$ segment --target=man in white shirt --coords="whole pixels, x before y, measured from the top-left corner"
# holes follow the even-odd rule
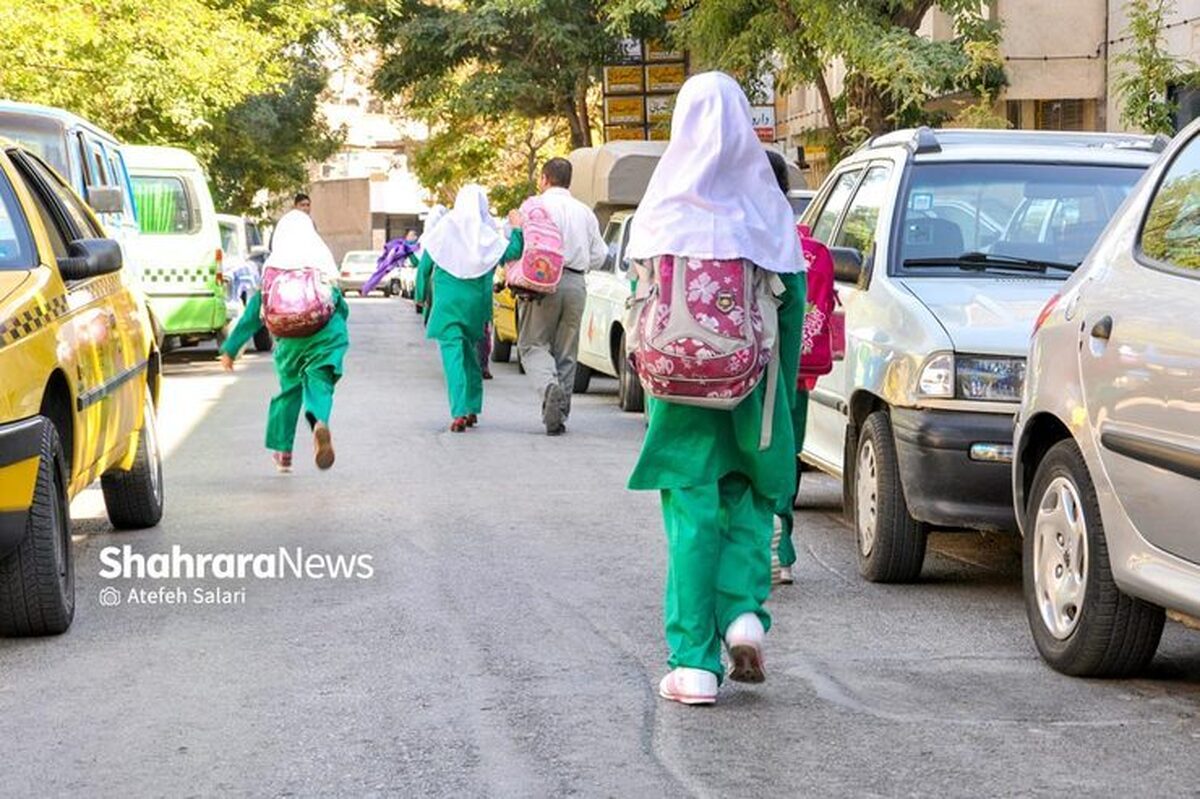
[[[534,383],[542,403],[542,420],[548,435],[559,435],[566,431],[565,422],[569,414],[575,372],[581,321],[586,297],[585,272],[602,264],[607,254],[607,248],[600,233],[598,221],[591,209],[573,197],[568,190],[572,175],[572,164],[564,158],[553,158],[542,167],[539,186],[543,203],[562,236],[564,256],[564,272],[555,293],[520,303],[518,349],[522,365]]]

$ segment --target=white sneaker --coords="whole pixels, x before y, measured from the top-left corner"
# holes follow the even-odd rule
[[[743,613],[731,623],[725,633],[725,641],[728,648],[731,661],[728,675],[731,680],[750,683],[762,683],[765,679],[763,644],[765,633],[762,624],[757,615],[753,613]]]
[[[779,584],[793,584],[794,580],[791,566],[781,566],[779,570]]]
[[[659,692],[663,698],[689,705],[713,704],[716,700],[718,684],[716,675],[706,670],[680,667],[670,672],[660,681]]]

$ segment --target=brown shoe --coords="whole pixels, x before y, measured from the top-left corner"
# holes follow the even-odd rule
[[[475,414],[469,414],[466,418],[466,423],[467,427],[475,427],[478,423],[478,416]]]
[[[314,425],[313,440],[314,438],[315,461],[318,468],[322,470],[328,470],[335,462],[335,453],[333,448],[330,430],[324,423],[318,422]]]
[[[467,429],[467,417],[457,417],[452,420],[449,428],[451,432],[462,433]]]

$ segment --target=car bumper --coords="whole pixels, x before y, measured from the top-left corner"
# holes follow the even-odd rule
[[[359,292],[371,275],[365,275],[356,277],[339,277],[339,285],[343,292],[353,291]],[[392,278],[389,278],[382,281],[376,286],[375,290],[382,291],[390,285]]]
[[[902,485],[910,513],[918,520],[940,526],[993,530],[1015,531],[1017,527],[1013,510],[1011,485],[1013,421],[1012,415],[940,410],[897,409],[892,410],[891,418],[895,437]]]
[[[49,422],[43,417],[37,417],[0,425],[0,558],[5,557],[19,546],[26,533],[29,511],[36,483],[40,457],[40,448],[45,424]]]
[[[224,296],[209,294],[184,295],[149,295],[148,300],[151,310],[162,326],[164,335],[214,335],[224,328],[226,324],[233,316]]]

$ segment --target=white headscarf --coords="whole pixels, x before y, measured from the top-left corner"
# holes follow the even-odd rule
[[[788,273],[801,271],[804,265],[790,205],[779,189],[763,147],[752,128],[749,103],[740,86],[728,74],[708,71],[688,79],[678,94],[672,120],[670,141],[649,182],[645,195],[634,216],[627,251],[632,258],[644,259],[662,255],[723,259],[745,258],[770,271]]]
[[[434,205],[428,213],[425,220],[422,234],[419,240],[423,246],[426,237],[440,220],[447,214],[448,210],[445,205],[439,204]]]
[[[280,219],[273,233],[272,249],[265,262],[264,267],[285,270],[315,268],[334,283],[338,277],[338,268],[331,251],[316,231],[313,221],[308,214],[298,210],[291,210]]]
[[[478,184],[469,184],[460,188],[453,208],[442,217],[431,230],[427,230],[422,240],[424,247],[437,266],[458,278],[467,279],[481,276],[496,266],[508,245],[508,241],[497,228],[490,214],[486,191]]]

